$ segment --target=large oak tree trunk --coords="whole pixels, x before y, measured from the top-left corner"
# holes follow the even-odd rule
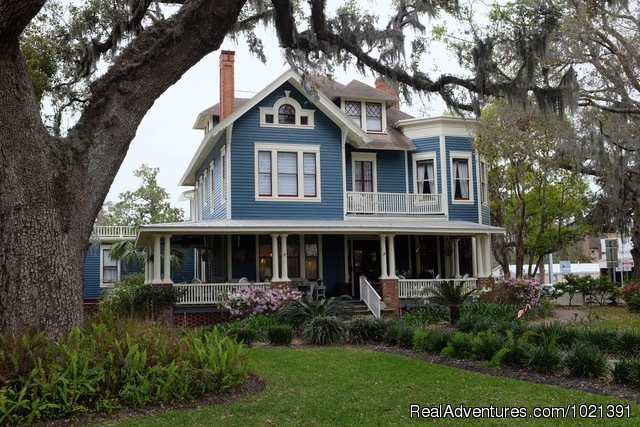
[[[193,0],[185,4],[175,16],[150,27],[136,37],[118,57],[107,73],[91,85],[91,96],[78,122],[65,138],[53,138],[44,128],[25,63],[19,49],[18,35],[43,4],[42,0],[20,2],[0,0],[0,330],[43,330],[52,335],[62,335],[82,322],[83,265],[85,252],[94,220],[106,196],[140,122],[155,100],[206,54],[217,49],[236,20],[245,1],[223,0]]]

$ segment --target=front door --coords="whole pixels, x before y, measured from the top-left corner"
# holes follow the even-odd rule
[[[352,240],[352,276],[353,286],[355,293],[355,297],[359,298],[359,277],[362,275],[366,276],[370,283],[374,284],[379,282],[379,278],[381,274],[380,251],[380,242],[377,240]]]

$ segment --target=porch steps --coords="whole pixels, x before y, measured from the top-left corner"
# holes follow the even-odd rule
[[[352,314],[353,317],[358,316],[372,316],[372,314],[369,310],[365,303],[362,301],[354,299],[348,301],[348,302],[351,306]]]

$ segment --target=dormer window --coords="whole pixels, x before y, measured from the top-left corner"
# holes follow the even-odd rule
[[[347,101],[345,103],[345,112],[348,117],[361,128],[361,102]]]
[[[355,101],[351,100],[345,100],[343,103],[343,109],[346,115],[358,126],[368,132],[385,132],[385,121],[386,111],[382,103],[378,102]]]
[[[303,109],[300,103],[290,96],[290,91],[287,90],[284,97],[277,100],[272,107],[260,107],[260,126],[265,127],[286,127],[305,128],[312,129],[314,126],[314,110]]]
[[[281,105],[278,111],[278,124],[289,124],[294,125],[296,122],[296,110],[292,105],[288,104],[283,104],[285,105]]]
[[[382,132],[382,104],[376,103],[367,102],[366,105],[367,127],[367,131],[372,132]]]

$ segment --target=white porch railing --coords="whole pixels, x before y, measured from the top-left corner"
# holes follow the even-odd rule
[[[360,290],[360,300],[364,302],[367,306],[375,318],[380,318],[381,314],[381,299],[377,292],[373,288],[365,276],[360,276],[359,282]]]
[[[138,228],[133,226],[94,226],[93,234],[99,237],[106,237],[131,238],[135,238],[137,235]]]
[[[457,284],[462,284],[464,292],[471,290],[476,288],[477,282],[477,278],[467,278],[463,279],[403,279],[399,280],[399,298],[403,299],[422,298],[426,298],[432,295],[433,291],[441,282],[452,281]]]
[[[443,214],[442,199],[442,194],[422,194],[400,193],[360,192],[347,192],[346,209],[347,214],[401,215]]]
[[[229,294],[235,293],[241,289],[248,288],[253,289],[262,288],[266,288],[270,286],[270,282],[256,282],[254,283],[208,283],[186,284],[173,284],[174,288],[179,289],[184,289],[186,292],[180,299],[177,305],[208,305],[225,302]]]

